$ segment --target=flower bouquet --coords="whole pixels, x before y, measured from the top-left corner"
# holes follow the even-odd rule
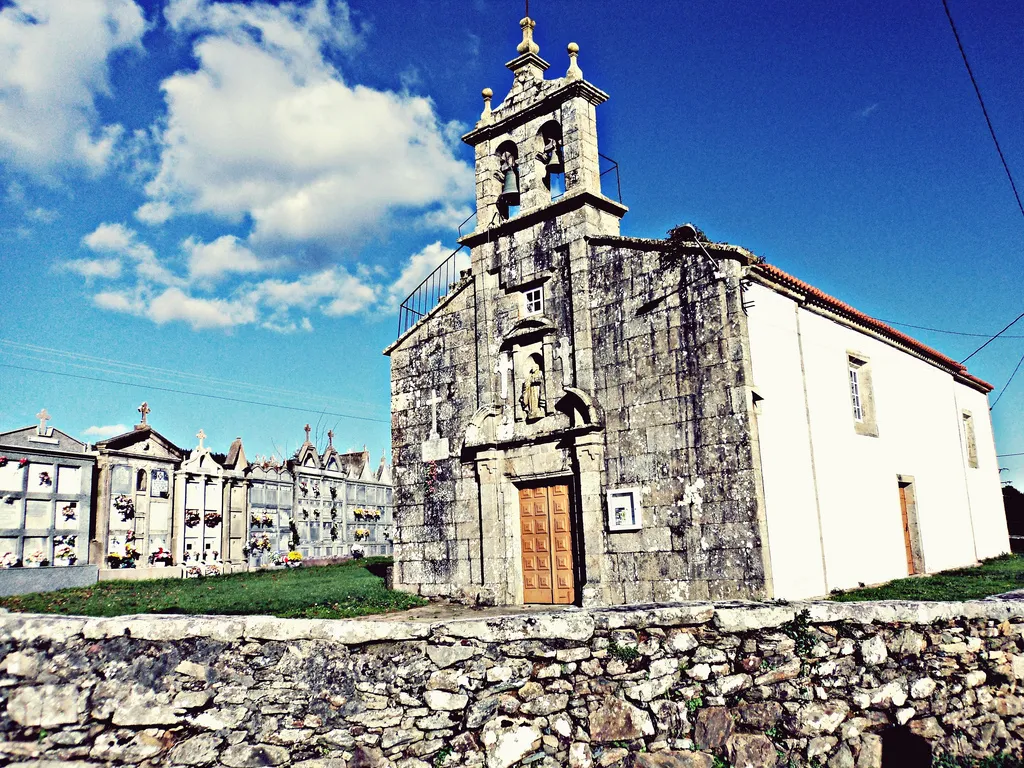
[[[5,552],[0,559],[0,568],[6,569],[16,567],[18,560],[13,552]]]
[[[221,524],[222,516],[219,512],[206,512],[204,520],[206,528],[213,528]]]
[[[0,467],[2,467],[6,466],[9,460],[7,456],[0,456]]]
[[[186,509],[184,520],[186,527],[193,528],[199,524],[201,520],[201,516],[198,509]]]
[[[186,570],[186,578],[201,578],[204,574],[203,567],[198,565],[189,566]]]
[[[303,558],[301,553],[293,550],[288,552],[285,564],[287,567],[292,568],[301,566]]]
[[[219,565],[212,563],[210,563],[205,566],[205,576],[217,576],[221,575],[221,571]]]
[[[116,511],[120,514],[123,523],[135,518],[135,504],[129,496],[123,494],[115,497],[113,504]]]
[[[299,486],[301,494],[304,496],[308,494],[308,485],[305,481],[301,481]]]
[[[75,548],[66,544],[58,547],[55,551],[55,560],[58,565],[67,566],[74,565],[77,559]]]
[[[19,468],[24,468],[29,462],[30,461],[26,458],[23,458],[19,459],[18,464]]]
[[[155,552],[151,553],[149,560],[150,564],[157,567],[166,567],[172,565],[172,558],[171,553],[160,547]]]
[[[77,519],[77,503],[70,503],[61,508],[62,515],[65,522],[71,522]]]
[[[38,567],[50,564],[43,550],[37,550],[29,554],[25,559],[26,567]]]
[[[338,529],[336,525],[332,525],[330,531],[331,540],[335,541],[339,538],[339,533]]]
[[[267,534],[252,534],[248,543],[248,547],[251,552],[270,552],[272,546],[270,538]]]
[[[52,486],[52,479],[50,473],[47,471],[43,471],[39,473],[39,486]]]

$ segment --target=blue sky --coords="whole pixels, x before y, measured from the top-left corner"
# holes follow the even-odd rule
[[[250,455],[294,451],[307,419],[344,449],[368,445],[376,458],[388,445],[389,372],[381,351],[396,335],[395,305],[455,244],[454,226],[471,211],[471,151],[457,140],[479,115],[481,87],[507,92],[522,6],[517,1],[459,0],[245,2],[94,0],[0,0],[0,428],[21,427],[45,405],[59,428],[93,440],[137,420],[137,404],[147,399],[155,427],[186,448],[201,426],[219,451],[240,434]],[[684,220],[699,224],[711,238],[740,245],[880,319],[969,333],[993,333],[1024,309],[1020,280],[1024,224],[990,139],[939,0],[769,3],[533,1],[537,40],[555,75],[567,67],[565,44],[576,41],[585,77],[612,95],[599,110],[600,148],[621,166],[625,234],[657,237]],[[1024,184],[1024,7],[1018,2],[950,3],[1011,169]],[[1021,374],[993,412],[999,453],[1024,452],[1024,380]],[[1008,339],[996,341],[971,362],[971,371],[1001,388],[1024,350],[1024,321]],[[984,339],[900,327],[959,360]],[[1024,456],[1002,466],[1024,487]],[[247,404],[238,399],[283,405],[298,411]]]

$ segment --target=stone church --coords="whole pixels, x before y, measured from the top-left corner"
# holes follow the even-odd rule
[[[693,225],[678,226],[665,240],[622,237],[619,224],[628,209],[603,188],[595,109],[609,96],[584,78],[573,43],[565,76],[549,79],[527,17],[516,57],[506,65],[513,72],[512,88],[496,108],[485,88],[483,114],[463,140],[475,148],[477,227],[458,241],[470,254],[470,265],[425,301],[433,275],[402,306],[409,325],[385,352],[391,358],[396,537],[396,587],[426,595],[505,604],[538,603],[597,605],[705,599],[798,597],[966,564],[1009,550],[987,401],[990,385],[970,375],[963,366],[733,245],[711,242]],[[448,274],[463,254],[456,252],[436,273]]]

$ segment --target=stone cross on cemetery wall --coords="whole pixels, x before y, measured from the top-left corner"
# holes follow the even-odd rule
[[[47,429],[46,422],[50,420],[50,416],[44,407],[35,417],[41,421],[38,428],[38,436],[47,436]]]
[[[205,430],[200,429],[196,436],[199,440],[198,448],[201,450],[204,448],[203,442],[207,436],[204,431]]]

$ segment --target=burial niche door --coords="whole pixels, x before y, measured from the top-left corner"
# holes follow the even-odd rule
[[[571,519],[569,505],[570,496],[567,484],[526,488],[519,490],[521,527],[524,603],[571,604],[575,601],[573,567]]]

